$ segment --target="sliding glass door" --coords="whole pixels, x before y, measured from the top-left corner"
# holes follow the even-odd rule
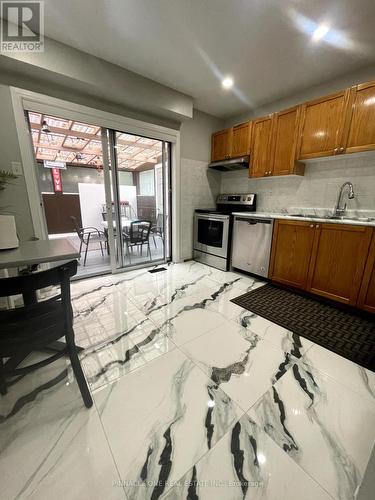
[[[78,277],[83,277],[117,271],[128,267],[143,266],[166,261],[170,258],[170,143],[160,140],[117,131],[71,118],[68,114],[64,116],[57,116],[29,110],[26,115],[35,158],[35,175],[39,188],[40,202],[43,209],[45,232],[49,239],[63,238],[68,239],[80,253]]]
[[[169,201],[170,187],[170,144],[164,141],[118,131],[103,129],[104,143],[108,153],[106,157],[108,163],[111,203],[107,208],[106,217],[108,221],[107,226],[112,228],[113,244],[115,255],[116,269],[167,261],[170,257],[170,205]]]

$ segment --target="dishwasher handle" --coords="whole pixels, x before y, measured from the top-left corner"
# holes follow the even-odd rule
[[[272,222],[272,220],[270,219],[265,219],[251,218],[253,219],[246,217],[236,217],[235,219],[235,223],[237,221],[246,222],[250,225],[262,224],[266,224],[270,225]]]

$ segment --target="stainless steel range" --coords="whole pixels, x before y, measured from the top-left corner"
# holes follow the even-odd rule
[[[195,209],[194,232],[194,259],[201,262],[225,271],[229,269],[229,264],[231,237],[233,222],[232,212],[251,212],[256,210],[256,194],[222,194],[217,197],[217,203],[216,210],[212,209]]]

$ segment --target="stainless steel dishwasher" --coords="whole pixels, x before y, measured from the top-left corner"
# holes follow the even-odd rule
[[[272,239],[273,225],[273,219],[267,218],[262,218],[235,216],[233,229],[232,252],[232,267],[264,277],[268,277],[269,265]]]

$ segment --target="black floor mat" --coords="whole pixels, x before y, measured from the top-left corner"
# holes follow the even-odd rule
[[[287,329],[292,332],[308,339],[370,370],[375,371],[375,319],[352,312],[348,312],[339,308],[273,285],[267,284],[232,300],[232,302]]]
[[[147,271],[150,273],[156,273],[168,270],[164,267],[160,267],[158,268]]]

